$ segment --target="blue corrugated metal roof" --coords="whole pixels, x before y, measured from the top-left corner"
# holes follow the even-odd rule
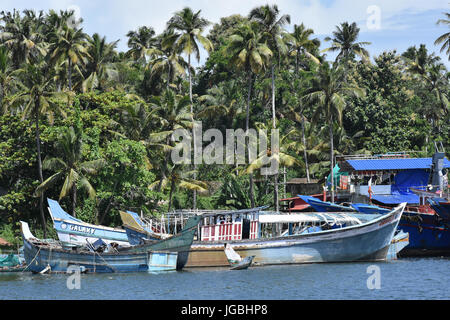
[[[419,169],[430,169],[432,164],[432,158],[403,158],[401,159],[373,159],[351,160],[347,160],[347,163],[355,170],[396,170]],[[446,157],[444,160],[444,168],[450,168],[450,162]]]
[[[414,194],[393,194],[391,195],[373,195],[372,198],[374,200],[380,202],[384,204],[399,204],[405,202],[409,204],[419,204],[419,196],[418,196]]]

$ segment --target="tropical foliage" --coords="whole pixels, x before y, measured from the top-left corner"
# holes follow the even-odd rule
[[[73,12],[63,11],[36,12],[29,10],[0,13],[0,167],[0,231],[12,243],[18,234],[17,221],[27,220],[41,227],[39,234],[51,233],[49,217],[45,209],[46,198],[58,199],[66,210],[84,221],[114,226],[120,224],[119,210],[127,209],[154,215],[177,208],[242,208],[265,205],[277,209],[284,179],[304,177],[325,183],[337,154],[378,153],[408,150],[423,156],[432,156],[435,142],[442,142],[446,150],[450,149],[449,73],[443,62],[432,52],[436,50],[449,54],[449,33],[444,31],[432,48],[419,43],[403,52],[387,51],[375,56],[356,23],[343,21],[325,40],[325,51],[311,29],[300,21],[293,21],[275,5],[266,5],[252,9],[247,16],[235,15],[223,18],[206,33],[209,22],[200,11],[184,8],[174,13],[161,35],[151,26],[142,26],[127,33],[127,52],[119,52],[117,40],[84,32],[82,22],[73,25]],[[193,163],[193,153],[188,163],[175,163],[170,156],[183,149],[173,134],[179,131],[200,135],[214,128],[226,138],[228,130],[259,130],[270,141],[272,127],[279,130],[279,149],[275,150],[269,145],[256,153],[251,161],[223,161],[217,164]],[[261,169],[272,161],[281,169],[274,175],[261,175]],[[214,141],[205,139],[194,151],[208,150]],[[448,27],[448,12],[444,19],[436,17],[439,27]],[[244,146],[235,144],[250,156],[251,146],[244,141]],[[338,54],[333,62],[326,56],[329,52]],[[196,68],[194,60],[205,62]],[[203,131],[197,134],[199,123]]]

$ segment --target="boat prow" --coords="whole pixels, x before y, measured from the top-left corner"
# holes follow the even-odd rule
[[[248,269],[251,265],[255,256],[249,256],[244,258],[239,262],[232,264],[230,270],[241,270]]]

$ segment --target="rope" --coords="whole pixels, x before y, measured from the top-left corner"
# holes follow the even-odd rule
[[[28,268],[34,261],[40,252],[41,248],[40,246],[39,249],[35,256],[27,266],[23,271],[22,269],[22,273],[26,271]]]
[[[95,258],[95,254],[97,254],[105,263],[107,265],[113,270],[115,271],[113,272],[117,272],[117,270],[109,264],[108,264],[104,258],[97,252],[94,252],[94,260]],[[95,261],[94,263],[94,269],[95,267]]]

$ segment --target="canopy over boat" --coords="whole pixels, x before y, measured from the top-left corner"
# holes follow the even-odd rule
[[[285,215],[277,214],[264,214],[259,216],[259,223],[307,223],[332,222],[339,224],[348,224],[353,225],[362,223],[360,219],[354,215],[351,215],[343,213],[300,213],[296,214]]]

